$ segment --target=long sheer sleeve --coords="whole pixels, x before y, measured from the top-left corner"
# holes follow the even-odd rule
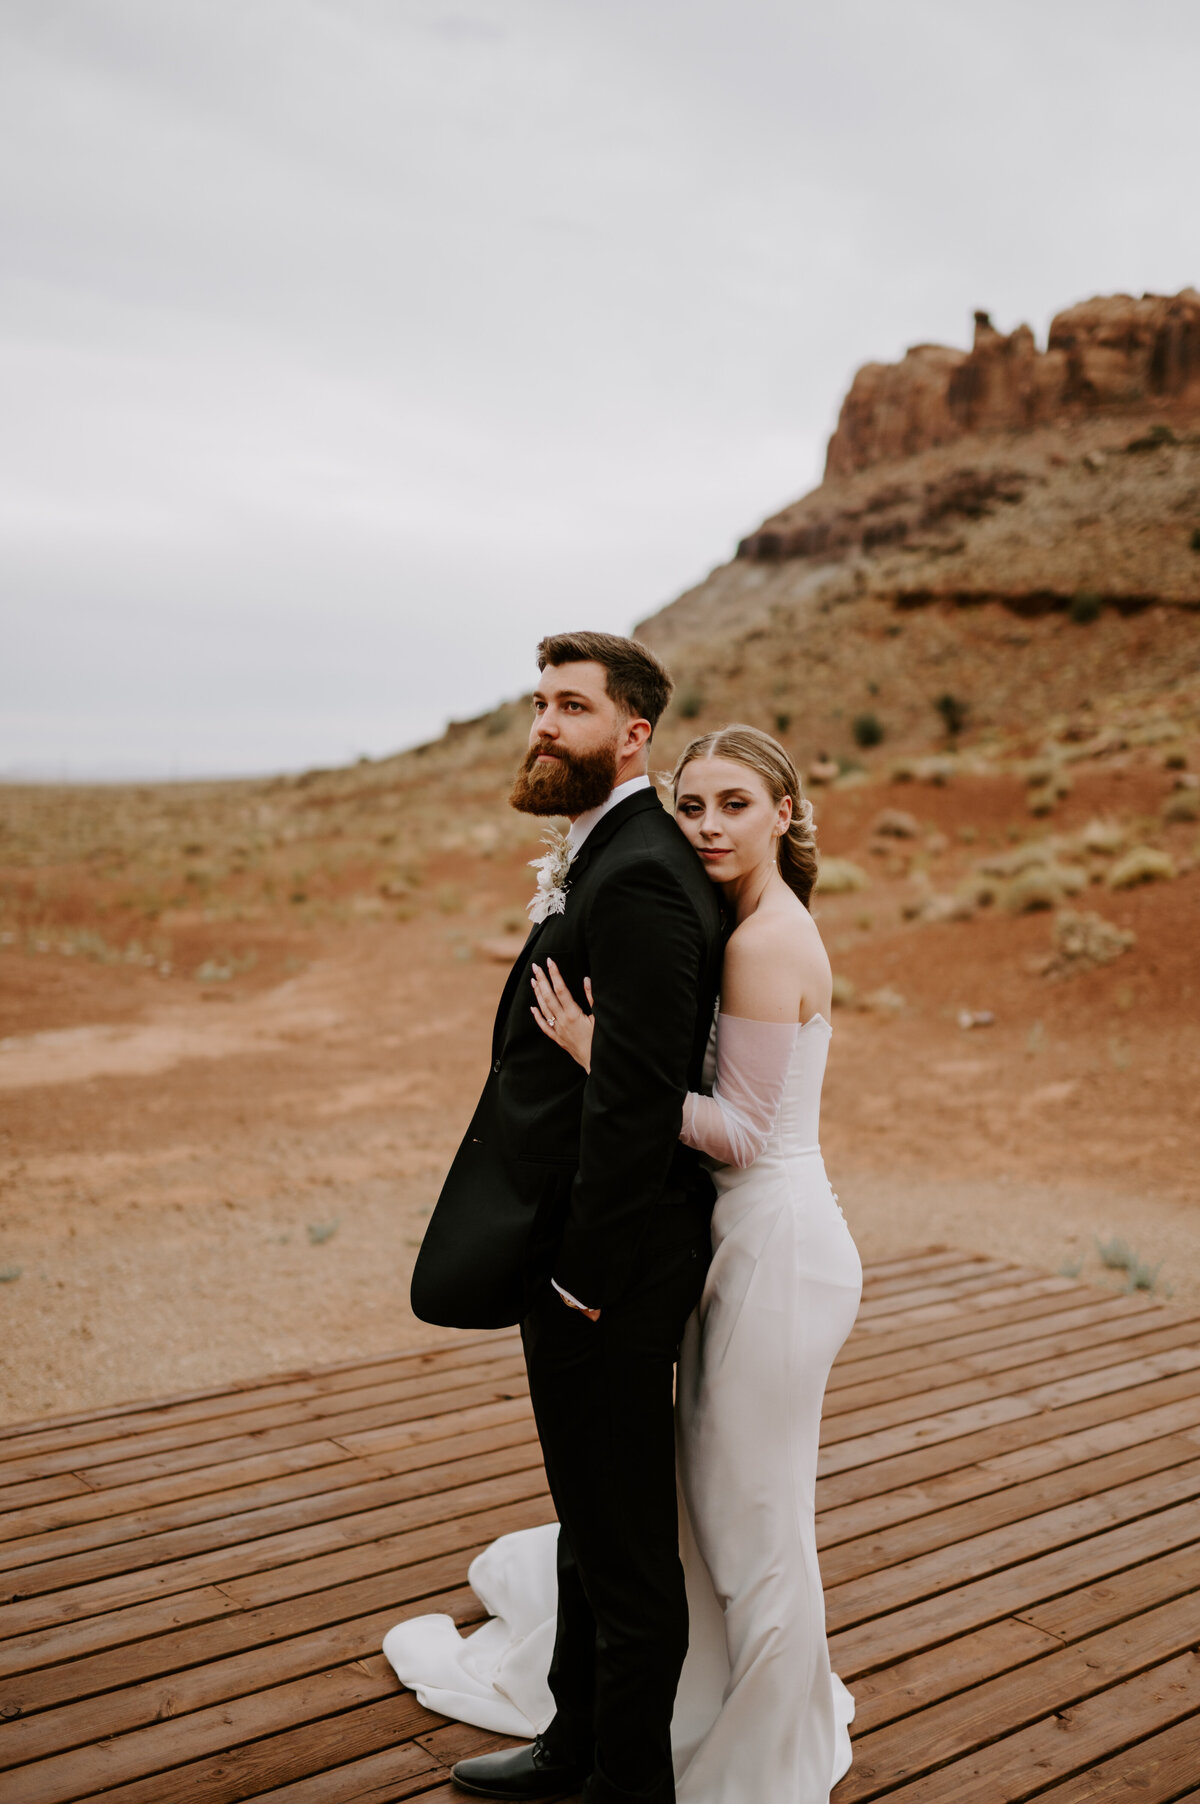
[[[768,1141],[779,1108],[798,1031],[798,1023],[770,1023],[721,1014],[717,1018],[716,1075],[711,1097],[690,1092],[685,1098],[681,1139],[719,1162],[745,1168],[761,1155]]]

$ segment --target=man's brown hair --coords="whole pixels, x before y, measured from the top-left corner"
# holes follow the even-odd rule
[[[647,648],[630,638],[600,632],[581,631],[547,636],[538,645],[538,671],[575,662],[594,661],[605,667],[607,695],[633,718],[646,718],[654,729],[670,699],[674,686],[667,670]]]

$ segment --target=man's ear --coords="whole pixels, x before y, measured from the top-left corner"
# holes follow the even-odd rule
[[[648,720],[641,718],[628,720],[622,746],[622,760],[645,749],[652,735],[652,727]]]

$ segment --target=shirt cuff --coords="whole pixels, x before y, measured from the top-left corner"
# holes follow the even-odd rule
[[[551,1278],[552,1287],[569,1305],[586,1312],[590,1307],[582,1303]]]

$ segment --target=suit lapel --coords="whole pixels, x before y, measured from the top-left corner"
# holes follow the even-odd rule
[[[625,799],[601,819],[592,830],[571,865],[567,887],[567,908],[569,912],[571,889],[597,854],[626,820],[650,807],[661,808],[655,789],[637,791]],[[493,1060],[499,1055],[504,1030],[519,983],[527,976],[532,951],[551,917],[534,925],[507,978],[496,1013],[492,1041]]]

